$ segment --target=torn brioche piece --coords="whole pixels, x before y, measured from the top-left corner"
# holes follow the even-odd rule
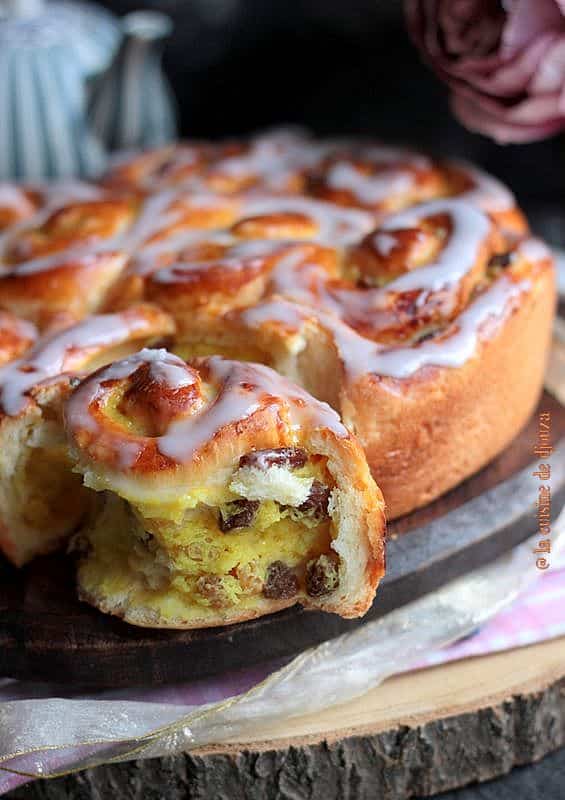
[[[0,367],[0,549],[18,567],[35,556],[53,550],[73,532],[89,507],[89,491],[82,486],[81,478],[72,472],[62,421],[62,405],[81,375],[173,332],[173,320],[164,312],[148,304],[133,307],[121,313],[94,316],[72,327],[42,339],[25,357]]]
[[[265,366],[225,360],[219,357],[197,358],[188,363],[164,350],[146,350],[104,368],[85,379],[66,403],[65,422],[77,470],[83,474],[85,486],[100,491],[99,504],[73,542],[79,552],[78,585],[81,599],[141,627],[192,628],[223,625],[264,615],[297,603],[348,617],[362,616],[370,606],[384,569],[384,500],[370,474],[362,449],[331,409]]]

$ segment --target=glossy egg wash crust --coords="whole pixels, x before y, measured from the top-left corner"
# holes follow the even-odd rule
[[[226,624],[277,610],[296,603],[353,617],[363,615],[371,603],[384,566],[384,504],[366,464],[362,450],[329,407],[313,399],[266,367],[227,361],[215,356],[187,363],[163,350],[145,350],[96,372],[79,386],[66,405],[65,416],[77,470],[83,474],[86,486],[100,493],[87,523],[72,543],[79,556],[78,581],[80,597],[135,624],[160,627],[197,627]]]
[[[17,564],[55,548],[96,513],[126,515],[142,564],[145,550],[167,565],[167,576],[183,576],[192,599],[202,597],[193,579],[147,521],[127,480],[131,478],[154,491],[157,504],[167,504],[170,490],[185,498],[172,523],[184,542],[198,526],[213,540],[204,552],[209,567],[218,541],[231,542],[231,556],[210,574],[222,574],[222,589],[245,605],[247,595],[236,573],[235,534],[222,530],[232,517],[251,522],[236,538],[242,553],[257,547],[262,531],[291,531],[311,543],[292,555],[274,547],[254,564],[254,602],[281,602],[263,595],[270,565],[280,560],[298,580],[296,599],[315,602],[307,587],[308,563],[322,556],[333,564],[333,495],[337,490],[323,452],[293,440],[262,445],[252,437],[236,457],[231,449],[222,493],[197,501],[171,479],[189,423],[185,420],[176,446],[165,432],[166,413],[176,414],[175,402],[157,397],[142,411],[135,391],[124,398],[113,392],[104,413],[119,430],[118,445],[102,435],[95,457],[111,497],[102,502],[72,467],[63,420],[65,406],[78,384],[99,367],[147,347],[162,346],[186,359],[216,355],[268,365],[332,407],[359,442],[393,519],[429,502],[482,467],[509,443],[533,411],[541,390],[555,303],[554,268],[548,248],[533,236],[509,189],[474,167],[367,140],[316,140],[300,130],[270,132],[244,141],[179,144],[120,160],[98,184],[67,182],[46,185],[0,186],[0,547]],[[268,496],[255,499],[229,488],[240,458],[256,450],[301,447],[308,461],[285,471],[329,492],[328,517],[315,525],[300,510],[301,503],[285,503]],[[189,439],[213,436],[205,415],[195,415]],[[190,390],[205,403],[213,383],[203,380]],[[198,460],[179,472],[190,483]],[[106,461],[118,446],[114,467]]]

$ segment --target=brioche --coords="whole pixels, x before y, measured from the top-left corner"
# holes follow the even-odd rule
[[[94,373],[80,384],[66,404],[65,418],[77,470],[83,474],[85,485],[102,493],[100,503],[74,543],[80,553],[78,580],[80,597],[137,625],[183,628],[224,625],[275,611],[296,603],[354,618],[367,612],[383,571],[384,501],[371,476],[361,448],[330,409],[264,366],[234,362],[212,357],[185,362],[163,350],[146,350]]]

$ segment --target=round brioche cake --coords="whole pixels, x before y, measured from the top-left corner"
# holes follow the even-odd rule
[[[541,391],[555,303],[554,269],[550,250],[533,235],[510,190],[475,167],[368,140],[317,140],[304,131],[290,129],[270,132],[241,141],[182,143],[138,155],[120,157],[98,184],[0,185],[0,333],[0,384],[10,382],[10,364],[38,340],[82,323],[92,315],[119,321],[126,309],[148,303],[168,316],[154,331],[166,336],[166,348],[184,359],[214,356],[263,363],[333,407],[361,444],[372,473],[385,498],[389,518],[395,518],[433,500],[481,468],[510,442],[534,410]]]

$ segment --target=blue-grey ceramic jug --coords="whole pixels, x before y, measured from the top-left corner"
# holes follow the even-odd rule
[[[95,174],[105,165],[105,150],[90,130],[86,114],[87,103],[86,79],[105,68],[117,45],[120,36],[119,27],[112,15],[92,5],[64,2],[45,3],[40,0],[12,0],[0,4],[0,177],[4,179],[38,179],[50,177]]]
[[[137,12],[120,19],[94,4],[64,0],[0,0],[0,179],[38,179],[75,176],[94,177],[105,168],[110,148],[139,148],[162,144],[176,136],[174,104],[160,67],[160,44],[172,25],[168,17],[152,12]]]
[[[162,43],[172,30],[172,22],[166,15],[152,11],[141,11],[128,14],[123,18],[122,27],[123,38],[119,49],[109,69],[95,84],[90,98],[89,115],[93,130],[109,150],[143,148],[165,144],[176,138],[176,114],[174,98],[161,68],[161,57]]]

